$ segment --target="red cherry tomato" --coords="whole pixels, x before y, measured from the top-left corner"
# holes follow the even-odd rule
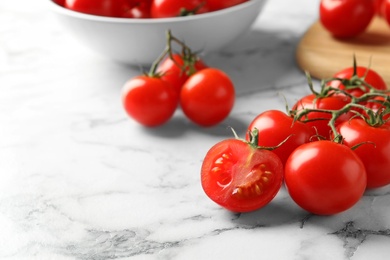
[[[364,32],[372,20],[375,14],[375,9],[373,1],[369,0],[321,0],[319,14],[321,23],[334,37],[345,38],[354,37]]]
[[[350,147],[359,146],[354,151],[362,161],[365,167],[367,174],[367,188],[378,188],[390,184],[390,125],[386,124],[374,127],[369,125],[362,118],[355,118],[343,123],[338,126],[339,132],[344,139],[344,144]]]
[[[282,112],[277,110],[268,110],[255,117],[248,127],[248,131],[252,131],[256,128],[259,133],[258,145],[268,147],[277,146],[285,140],[288,140],[273,151],[273,152],[278,155],[284,165],[291,153],[299,146],[310,141],[311,137],[315,135],[315,131],[310,127],[308,125],[298,121],[293,122],[293,118]],[[245,139],[250,140],[250,136],[248,133]]]
[[[382,96],[378,96],[368,100],[364,105],[375,113],[379,113],[382,114],[382,118],[385,122],[386,124],[390,125],[390,112],[385,112],[389,110],[388,109],[389,103],[388,98],[386,99]],[[366,117],[368,117],[367,112],[363,111],[362,110],[362,114]],[[388,95],[390,96],[390,92]],[[385,103],[386,100],[387,103]]]
[[[256,210],[268,204],[276,195],[281,187],[283,179],[283,166],[279,158],[271,151],[259,149],[248,143],[237,139],[228,139],[215,144],[207,153],[204,159],[201,169],[201,183],[204,190],[209,198],[221,206],[233,212],[247,212]]]
[[[95,15],[113,17],[122,17],[124,13],[133,7],[130,4],[127,0],[65,0],[65,7],[74,11]]]
[[[384,6],[383,9],[383,15],[387,22],[390,27],[390,0],[385,0]]]
[[[367,179],[365,168],[359,157],[347,146],[330,141],[317,141],[301,145],[290,156],[286,163],[285,170],[285,185],[292,199],[302,208],[311,213],[321,215],[330,215],[339,213],[350,208],[358,202],[366,189]]]
[[[129,116],[139,123],[145,126],[152,127],[161,125],[167,122],[173,115],[178,105],[178,95],[168,83],[159,78],[142,75],[131,79],[125,83],[122,93],[122,102],[125,110]]]
[[[385,8],[385,4],[386,0],[372,0],[374,1],[375,11],[376,15],[381,16],[379,17],[384,17]]]
[[[65,0],[54,0],[53,2],[61,6],[64,6],[65,2]]]
[[[122,17],[127,18],[133,18],[142,19],[149,18],[151,17],[150,12],[151,4],[151,0],[138,0],[140,1],[132,2],[131,8],[127,10],[123,13]]]
[[[335,95],[327,97],[320,98],[313,94],[308,95],[303,97],[295,103],[292,109],[299,113],[304,109],[315,109],[334,110],[338,110],[342,108],[350,102],[350,98],[346,96],[342,95]],[[318,133],[318,134],[326,139],[330,139],[331,129],[328,123],[332,116],[330,113],[313,111],[300,119],[306,122],[306,124],[315,129]],[[350,112],[340,116],[335,123],[338,124],[342,122],[346,121],[351,118],[354,114]]]
[[[205,0],[188,0],[184,1],[174,0],[153,0],[151,8],[151,16],[154,18],[159,18],[174,17],[205,13],[209,11],[207,6]]]
[[[233,83],[229,77],[222,71],[215,68],[206,68],[195,73],[184,83],[180,95],[180,105],[185,115],[193,122],[201,126],[212,126],[217,124],[224,120],[230,113],[233,107],[235,99],[235,91]]]
[[[180,54],[173,54],[172,58],[168,57],[161,63],[159,65],[157,69],[157,73],[161,74],[161,79],[170,83],[175,90],[180,93],[181,89],[185,82],[189,77],[191,75],[195,73],[200,70],[207,68],[207,65],[200,59],[195,56],[188,57],[184,57]]]
[[[210,11],[215,11],[223,9],[237,5],[249,1],[247,0],[223,0],[225,1],[217,0],[207,0],[207,4],[210,9]]]
[[[330,82],[329,85],[335,88],[339,88],[348,92],[352,95],[358,97],[369,91],[369,88],[360,84],[361,80],[363,80],[370,85],[376,89],[381,90],[387,90],[387,85],[383,78],[375,71],[366,67],[362,66],[357,66],[355,72],[353,67],[349,67],[337,72],[333,75],[333,78],[347,79],[351,79],[350,85],[344,86],[340,81],[336,80]]]

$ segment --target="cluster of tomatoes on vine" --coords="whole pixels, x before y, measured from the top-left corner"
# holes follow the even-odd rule
[[[223,9],[234,6],[249,0],[193,0],[189,1],[173,0],[55,0],[56,3],[74,11],[101,16],[144,19],[147,18],[160,18],[184,16],[206,13]]]
[[[124,109],[130,117],[142,125],[149,127],[156,127],[164,124],[172,118],[177,108],[180,108],[186,117],[195,124],[203,127],[207,127],[216,125],[223,121],[230,113],[233,108],[235,100],[235,90],[233,82],[226,73],[219,69],[207,66],[204,61],[185,44],[174,36],[168,30],[167,35],[167,47],[152,65],[149,72],[129,79],[124,85],[122,91],[122,101]],[[172,43],[178,44],[181,48],[181,52],[177,53],[173,52]]]
[[[312,214],[331,215],[346,211],[358,202],[366,190],[383,187],[390,184],[390,93],[383,78],[373,70],[367,67],[357,66],[355,61],[353,66],[338,72],[331,79],[321,81],[320,91],[315,91],[309,76],[309,85],[312,93],[300,98],[288,112],[277,110],[267,110],[257,115],[248,126],[248,130],[245,140],[237,138],[226,139],[214,145],[206,154],[201,169],[201,183],[206,195],[219,205],[234,212],[248,212],[262,208],[274,198],[284,184],[293,201],[299,206]]]
[[[365,31],[375,16],[385,20],[390,25],[390,0],[342,0],[344,1],[336,0],[321,0],[319,9],[320,21],[323,26],[334,36],[340,38],[351,38],[357,36]]]

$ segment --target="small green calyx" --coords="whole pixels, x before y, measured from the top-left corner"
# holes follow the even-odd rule
[[[253,128],[255,129],[251,131],[248,131],[249,138],[249,142],[247,142],[248,144],[257,149],[267,150],[271,151],[276,149],[283,145],[292,135],[290,135],[276,146],[260,146],[258,145],[259,139],[259,132],[257,128]]]

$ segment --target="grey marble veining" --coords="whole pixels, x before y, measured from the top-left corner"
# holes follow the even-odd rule
[[[308,214],[293,203],[284,188],[266,208],[248,214],[232,214],[212,203],[202,191],[199,178],[200,165],[206,152],[213,144],[232,135],[227,126],[233,126],[241,136],[253,117],[266,109],[285,109],[284,96],[290,105],[302,95],[309,92],[305,76],[296,66],[294,56],[295,47],[303,33],[317,18],[318,0],[270,0],[250,31],[245,36],[219,52],[203,57],[208,64],[223,69],[231,76],[237,89],[237,101],[231,116],[219,126],[204,129],[193,125],[178,110],[172,121],[158,129],[144,129],[125,116],[120,101],[120,90],[126,80],[140,73],[139,69],[116,64],[90,51],[64,30],[50,13],[44,1],[13,0],[0,2],[0,259],[227,259],[348,260],[387,259],[390,254],[390,189],[386,187],[367,193],[353,209],[334,216],[322,217]]]

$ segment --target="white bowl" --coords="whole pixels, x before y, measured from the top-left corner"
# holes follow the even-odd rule
[[[194,51],[210,52],[219,50],[237,38],[249,29],[259,14],[266,0],[252,0],[226,9],[208,13],[182,17],[151,19],[115,18],[91,15],[77,12],[67,9],[56,4],[52,0],[48,0],[51,8],[57,16],[60,22],[87,46],[99,53],[119,62],[134,65],[149,65],[161,54],[165,47],[166,41],[166,33],[169,28],[173,36],[183,41]]]

